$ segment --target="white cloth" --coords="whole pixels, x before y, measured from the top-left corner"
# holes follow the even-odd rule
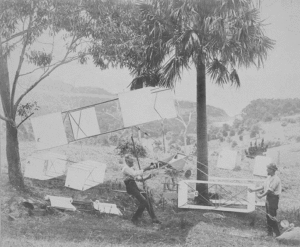
[[[125,165],[122,169],[123,176],[123,180],[133,179],[134,181],[139,175],[140,177],[143,173],[143,170],[136,170],[132,167],[130,167],[127,165]]]
[[[264,183],[264,192],[268,191],[269,190],[273,192],[274,194],[279,196],[280,195],[282,191],[282,187],[280,178],[276,175],[272,175],[274,176],[268,176]]]

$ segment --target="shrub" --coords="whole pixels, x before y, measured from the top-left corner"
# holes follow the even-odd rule
[[[105,146],[110,146],[110,144],[107,138],[104,138],[102,142],[102,145]]]
[[[240,142],[241,141],[243,141],[243,136],[241,134],[239,137]]]
[[[252,138],[256,137],[257,132],[253,130],[250,132],[250,138]]]
[[[109,142],[110,141],[112,145],[117,145],[119,138],[119,137],[116,133],[115,135],[111,135],[109,138]]]
[[[135,156],[135,154],[133,144],[131,140],[121,140],[116,148],[117,152],[117,154],[123,156],[126,154],[131,154]],[[135,147],[138,157],[144,158],[147,156],[147,152],[145,148],[141,145],[135,142]]]
[[[224,125],[223,123],[223,130],[225,131],[229,131],[230,130],[230,126],[229,125],[225,123]]]
[[[280,125],[284,127],[287,126],[287,122],[284,122]]]
[[[236,145],[237,147],[237,142],[235,141],[233,141],[231,146],[232,146],[233,149]]]
[[[235,131],[234,130],[230,130],[229,136],[235,136]]]
[[[224,137],[227,137],[228,135],[227,131],[225,130],[224,129],[222,133]]]
[[[243,129],[239,129],[237,134],[240,135],[242,134],[244,130]]]
[[[296,138],[296,142],[300,142],[300,136],[297,136]]]

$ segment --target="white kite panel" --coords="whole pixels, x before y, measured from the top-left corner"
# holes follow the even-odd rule
[[[68,163],[67,157],[66,155],[55,153],[50,152],[46,152],[46,153],[33,154],[32,156],[36,158],[43,159],[48,163],[47,169],[46,172],[46,176],[48,176],[51,178],[61,176],[66,174],[67,166],[67,161]]]
[[[178,208],[198,209],[222,211],[234,212],[249,213],[255,210],[255,193],[251,193],[247,190],[250,188],[254,189],[254,186],[250,184],[233,183],[221,182],[217,182],[194,180],[181,180],[178,184]],[[189,189],[193,188],[192,184],[208,184],[209,188],[213,188],[220,187],[218,188],[226,187],[226,190],[223,190],[223,192],[228,191],[227,197],[231,200],[227,200],[227,198],[217,200],[211,199],[209,201],[216,205],[208,206],[196,205],[189,200],[189,194],[192,194],[194,197],[194,193],[189,193]],[[245,198],[239,198],[241,193],[231,193],[230,187],[234,188],[238,188],[246,194]]]
[[[107,165],[102,163],[88,160],[89,161],[84,161],[80,162],[68,167],[67,175],[66,177],[65,186],[74,189],[83,191],[104,182],[106,166]]]
[[[267,177],[267,164],[268,166],[271,162],[272,164],[272,159],[270,157],[264,156],[256,156],[254,162],[254,166],[253,175],[265,177]]]
[[[38,159],[33,157],[29,157],[26,159],[24,177],[35,179],[44,180],[46,180],[50,178],[45,174],[47,169],[47,163],[46,161],[42,159]]]
[[[124,127],[128,127],[142,124],[153,121],[160,120],[166,118],[173,118],[177,117],[177,112],[174,104],[173,93],[169,90],[163,90],[159,91],[149,87],[135,90],[129,92],[121,93],[118,96],[123,119]]]
[[[160,91],[152,92],[152,98],[154,106],[155,111],[159,118],[157,119],[165,119],[176,118],[177,116],[177,112],[174,103],[174,96],[171,90],[164,90]]]
[[[68,142],[66,136],[65,129],[63,123],[62,117],[60,112],[56,113],[54,113],[34,118],[31,119],[32,126],[36,142],[37,148],[39,150],[47,149],[67,144]]]
[[[237,151],[231,150],[222,150],[219,154],[219,155],[217,163],[217,167],[220,168],[225,169],[232,170],[237,166],[238,160],[238,156]]]
[[[102,203],[98,202],[100,201],[97,201],[93,202],[93,205],[95,209],[100,211],[102,213],[113,214],[122,216],[120,215],[122,215],[121,211],[117,208],[116,204]]]
[[[157,120],[159,119],[158,115],[155,113],[154,108],[152,101],[152,97],[149,86],[148,88],[144,88],[123,93],[120,93],[118,96],[123,119],[124,127],[128,127],[138,125]]]
[[[66,173],[67,165],[67,158],[65,155],[47,152],[48,153],[33,154],[32,156],[28,157],[26,161],[25,168],[24,176],[30,178],[42,180],[45,180],[61,176],[65,174]]]
[[[46,200],[50,200],[51,206],[52,207],[68,210],[73,211],[77,210],[76,209],[71,203],[74,201],[72,200],[74,199],[65,197],[51,196],[47,195],[45,198]]]
[[[79,139],[100,134],[100,131],[96,113],[94,107],[89,107],[91,108],[88,108],[68,113],[70,114],[70,120],[72,127],[74,137],[76,140]]]
[[[185,155],[179,154],[175,154],[177,155],[172,155],[172,156],[164,160],[163,161],[169,164],[175,169],[179,171],[182,171],[185,165],[186,161],[188,157]]]

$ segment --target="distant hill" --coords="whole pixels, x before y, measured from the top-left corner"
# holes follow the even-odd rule
[[[251,101],[250,104],[245,107],[242,111],[242,116],[244,120],[250,119],[264,121],[266,122],[284,116],[288,116],[300,113],[300,98],[295,98],[293,99],[259,99]]]

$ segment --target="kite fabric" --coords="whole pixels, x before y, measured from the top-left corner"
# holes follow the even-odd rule
[[[239,157],[237,151],[233,150],[222,150],[219,155],[217,163],[217,167],[220,168],[230,170],[232,170],[238,165],[239,161]]]
[[[100,131],[98,122],[96,112],[94,107],[89,107],[91,108],[88,108],[68,113],[70,114],[70,120],[72,127],[74,137],[76,140],[100,134]]]
[[[63,145],[68,144],[68,143],[65,130],[63,123],[62,116],[60,112],[49,114],[43,116],[37,117],[31,119],[32,126],[36,142],[37,148],[39,150],[47,149]]]
[[[166,118],[173,118],[177,116],[177,113],[174,105],[174,101],[172,93],[170,90],[163,90],[159,91],[149,87],[136,90],[118,94],[119,101],[123,119],[124,127],[129,127],[138,125],[153,121],[160,120]]]

